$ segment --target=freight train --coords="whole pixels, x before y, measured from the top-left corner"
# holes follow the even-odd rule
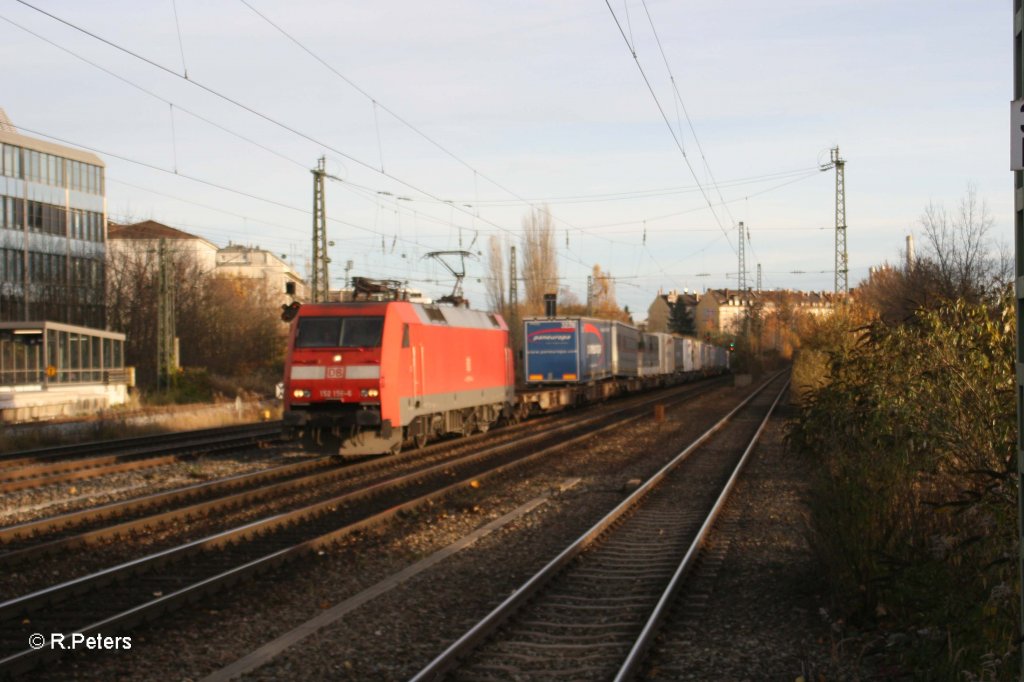
[[[621,322],[582,317],[531,318],[524,321],[523,384],[517,391],[512,335],[501,316],[457,306],[415,303],[405,300],[369,300],[288,306],[284,317],[291,321],[284,380],[284,423],[287,436],[300,437],[312,446],[347,456],[398,452],[406,442],[421,448],[436,437],[484,432],[498,422],[513,422],[537,412],[545,412],[728,370],[728,354],[724,349],[693,339],[658,333],[646,333]]]

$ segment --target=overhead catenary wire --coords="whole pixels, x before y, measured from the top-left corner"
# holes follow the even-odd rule
[[[188,79],[188,74],[184,51],[182,36],[181,27],[176,4],[176,0],[171,0],[177,32],[178,41],[180,54],[181,56],[184,78]]]
[[[704,207],[698,207],[656,216],[650,216],[636,220],[588,225],[587,230],[593,230],[608,227],[619,227],[629,225],[638,225],[644,222],[653,222],[679,216],[702,211]],[[725,201],[729,203],[734,203],[767,193],[820,174],[816,168],[815,170],[782,183],[777,184],[760,191]],[[718,223],[720,231],[722,225]],[[725,233],[727,240],[729,235]]]
[[[24,0],[15,1],[68,27],[86,35],[168,74],[184,80],[190,84],[271,124],[326,149],[408,188],[439,201],[444,201],[426,190],[420,188],[410,182],[386,172],[382,171],[371,164],[270,116],[203,83],[194,79],[188,79],[165,66],[71,22],[38,7]],[[457,205],[456,209],[472,215]],[[492,224],[500,229],[508,230],[496,224]]]
[[[4,16],[0,16],[0,19],[19,29],[89,65],[149,96],[197,119],[240,140],[264,150],[308,172],[307,164],[303,163],[209,119],[203,116],[136,83],[60,44]]]
[[[261,145],[253,140],[239,136],[240,137],[248,142],[255,144],[282,157],[288,159],[292,163],[301,167],[305,169],[305,165],[293,159],[291,159],[271,150],[265,146]],[[193,112],[183,109],[182,109],[179,104],[178,108],[184,110],[191,115],[196,116],[202,120],[206,122],[216,126],[221,129],[234,135],[238,136],[237,133],[212,122],[198,115]],[[114,74],[108,70],[87,60],[84,60],[96,67],[102,69],[106,72],[128,83],[134,87],[141,87],[122,78],[116,74]],[[410,124],[399,117],[392,111],[386,108],[387,107],[382,107],[390,114],[400,120],[411,128],[415,130],[422,135],[421,131],[420,131]],[[440,148],[448,154],[454,158],[458,158],[448,150],[438,143],[431,138],[424,135],[424,137],[430,140],[434,144]],[[158,67],[159,68],[164,68],[145,58],[130,52],[128,52],[137,58],[143,59],[145,61]],[[153,93],[147,91],[143,88],[139,88],[151,95],[163,100],[164,101],[168,101],[164,98],[161,98]],[[345,79],[347,83],[348,82],[354,87],[358,89],[365,94],[365,92],[358,88],[358,86],[353,83],[349,80]],[[479,209],[474,213],[470,214],[474,219],[479,217]],[[33,35],[36,35],[42,39],[52,44],[56,45],[51,41],[42,37],[37,34],[33,33]],[[112,44],[112,43],[96,36],[92,36],[108,44]],[[38,11],[42,11],[37,9],[29,3],[23,2],[25,5],[37,10]],[[94,35],[83,29],[79,29],[78,27],[73,27],[77,29],[75,30],[80,30],[90,35]],[[66,24],[69,23],[64,21],[56,17],[53,18]],[[436,198],[438,197],[431,197],[436,201],[446,201]],[[582,228],[578,228],[577,226],[571,226],[575,229],[583,231]],[[202,84],[197,84],[193,81],[189,81],[206,89]],[[473,169],[475,174],[476,175],[480,175],[479,171],[476,171],[476,169]],[[74,54],[61,46],[57,46],[64,50],[70,52],[68,53]],[[43,12],[45,15],[53,17],[50,13]],[[379,106],[379,103],[376,103],[376,100],[372,100],[375,104],[375,106]],[[484,176],[487,180],[493,183],[494,181]],[[508,232],[508,230],[504,228],[499,228],[503,231]],[[345,78],[342,74],[338,73],[339,77]],[[121,50],[125,49],[117,46],[114,46]],[[28,30],[23,27],[18,26],[24,30]],[[468,168],[472,168],[472,167],[466,164]],[[73,55],[80,58],[82,58],[77,55]],[[594,236],[601,236],[599,235],[591,235]],[[528,202],[531,200],[525,200]],[[328,65],[325,63],[326,66],[330,66]],[[245,108],[244,106],[243,104],[243,108]],[[349,157],[345,156],[348,158],[351,158]],[[23,0],[18,0],[21,1]],[[176,75],[178,74],[173,74]]]
[[[261,219],[255,219],[250,216],[225,209],[217,206],[178,196],[159,190],[154,189],[106,175],[105,180],[157,195],[177,201],[246,220],[251,222],[293,231],[305,235],[306,230],[296,227]]]
[[[553,205],[566,204],[611,202],[653,198],[673,195],[699,192],[699,186],[675,186],[628,191],[532,198],[528,201]],[[733,187],[770,181],[788,177],[811,175],[821,172],[817,166],[744,177],[725,181],[718,184],[722,187]],[[474,203],[480,206],[494,207],[515,205],[521,202],[501,199],[477,199]],[[458,200],[462,203],[466,200]]]
[[[585,256],[589,262],[590,259],[591,249],[591,245],[587,244],[581,244],[581,240],[577,239],[573,239],[572,244],[575,248],[575,252],[568,255],[573,256]],[[475,209],[470,212],[462,212],[466,215],[469,215],[473,220],[480,212],[483,203],[478,198],[474,197],[473,204]],[[401,223],[408,225],[409,223],[408,216],[411,214],[416,215],[418,214],[407,207],[405,207],[399,204],[400,208],[395,210],[402,211],[408,211],[407,213],[401,216]],[[432,220],[440,224],[440,221],[432,218],[430,214],[431,209],[425,208],[424,209],[423,217],[425,224]],[[509,232],[509,230],[502,228],[493,228],[487,229],[486,226],[480,231],[481,235],[491,230],[505,232]],[[155,158],[159,161],[161,165],[165,165],[167,163],[162,159],[166,158],[161,155],[157,155]],[[385,220],[383,231],[390,233],[390,228],[387,224],[389,220]],[[416,195],[411,198],[417,201],[428,201],[424,198]],[[184,168],[188,168],[188,158],[183,158]],[[183,127],[179,116],[176,118],[180,119],[176,121],[179,129]],[[212,179],[228,179],[226,174],[219,177],[215,177]],[[585,230],[587,226],[575,226],[572,228]],[[301,165],[301,166],[306,173],[308,170],[306,163]],[[408,230],[403,230],[403,235],[409,236],[411,234]],[[512,225],[507,221],[501,221],[504,225],[508,225],[513,227],[516,225]],[[389,166],[394,167],[392,170],[396,168],[394,161],[392,160]],[[577,271],[580,269],[573,267],[567,271]],[[583,262],[583,258],[577,261],[584,265],[588,264]],[[651,235],[658,230],[655,229],[651,229]],[[175,161],[175,170],[180,170],[176,168],[177,164],[177,158]],[[465,222],[461,221],[460,226],[465,226]],[[187,137],[182,136],[182,140],[187,141]],[[701,181],[706,181],[706,177],[701,177]],[[658,250],[658,255],[659,255],[665,252]],[[657,247],[651,246],[650,245],[650,249],[653,250]],[[256,138],[260,140],[260,136],[257,133]],[[429,200],[433,203],[436,203],[436,200]],[[433,238],[427,237],[427,241],[429,241]],[[372,160],[372,151],[369,154]],[[371,139],[366,140],[372,144]],[[302,202],[297,201],[296,204],[301,204]],[[701,222],[709,222],[711,221],[703,220]],[[625,242],[616,242],[621,244],[625,244]],[[257,190],[255,194],[261,194]],[[370,150],[371,146],[368,146],[368,150]],[[393,157],[393,153],[389,158],[389,159]],[[354,170],[358,173],[358,169],[354,169]],[[361,220],[365,223],[369,221]],[[258,198],[262,200],[262,196]],[[244,208],[242,212],[246,212]],[[174,104],[175,108],[178,105]],[[185,146],[181,148],[184,150]],[[370,184],[374,183],[372,180]],[[383,185],[385,183],[379,183]],[[440,214],[440,211],[436,212]],[[612,244],[612,241],[608,242]],[[195,59],[195,54],[193,58]],[[692,150],[690,150],[691,154]]]
[[[547,215],[553,220],[584,234],[584,230],[557,216],[544,204],[529,200],[488,175],[483,173],[446,147],[385,105],[363,88],[309,48],[282,27],[256,8],[247,0],[238,0],[245,6],[303,51],[371,102],[374,106],[375,115],[377,108],[387,113],[400,123],[458,163],[495,187],[513,197],[520,203]]]
[[[646,0],[640,0],[649,21],[650,26],[670,80],[676,101],[681,108],[708,175],[732,223],[736,223],[735,219],[724,200],[705,153],[690,116],[683,100],[668,59],[648,7]]]
[[[286,131],[333,152],[373,172],[381,175],[416,192],[440,202],[445,201],[434,194],[390,173],[382,171],[371,164],[259,111],[221,92],[194,79],[187,79],[173,70],[151,59],[141,55],[74,23],[36,6],[25,0],[15,1],[74,30],[86,35],[168,74],[180,79],[218,98]],[[481,221],[510,235],[515,236],[513,231],[481,216]],[[472,212],[456,204],[451,204],[454,209],[472,217]],[[559,252],[558,257],[576,263],[574,259],[567,258]],[[587,263],[579,261],[578,264],[589,267]],[[549,212],[548,213],[553,219],[560,220]],[[394,115],[390,110],[383,107],[381,108]],[[492,182],[488,177],[480,176]],[[514,195],[510,190],[504,189]]]
[[[21,126],[20,129],[31,134],[54,140],[60,143],[77,147],[123,161],[195,182],[282,208],[303,213],[309,215],[313,215],[311,210],[264,197],[201,178],[182,173],[175,173],[173,170],[87,145],[75,141],[71,141],[40,131]],[[328,218],[333,222],[364,231],[373,233],[382,237],[386,235],[361,225],[334,218]],[[417,244],[422,247],[426,245]]]
[[[735,252],[737,248],[733,246],[727,230],[721,221],[712,203],[698,177],[687,155],[680,139],[673,128],[655,91],[634,49],[626,35],[611,5],[609,0],[605,0],[606,4],[621,35],[629,50],[654,102],[672,137],[691,175],[698,186],[705,201],[715,220],[725,235],[731,249]]]

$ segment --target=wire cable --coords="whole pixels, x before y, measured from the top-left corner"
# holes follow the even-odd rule
[[[101,42],[121,52],[146,63],[170,75],[183,80],[204,91],[284,130],[326,149],[408,188],[439,201],[444,201],[432,193],[418,187],[410,182],[379,169],[367,162],[353,156],[253,108],[194,79],[189,79],[159,63],[60,17],[33,5],[25,0],[14,0],[17,2],[70,28]],[[485,218],[480,219],[497,228],[513,234],[511,231]],[[455,209],[472,216],[472,213],[459,206],[454,206]]]
[[[720,199],[732,223],[736,223],[735,219],[724,200],[705,153],[682,98],[668,59],[647,5],[646,0],[641,0],[646,14],[671,83],[675,98],[682,110],[701,157],[704,166]]]
[[[621,35],[628,48],[641,75],[654,101],[661,116],[669,130],[672,137],[683,158],[686,165],[698,186],[716,222],[726,236],[728,242],[734,253],[738,253],[736,247],[733,246],[727,230],[723,225],[709,197],[700,182],[680,140],[672,126],[657,95],[640,62],[636,52],[631,45],[611,5],[609,0],[605,0],[606,4]]]
[[[31,30],[4,16],[0,15],[0,19],[50,45],[95,68],[145,94],[159,101],[174,107],[179,111],[183,112],[219,130],[270,153],[303,169],[309,171],[307,165],[215,122],[197,113],[161,96],[139,84],[132,81],[54,41]]]
[[[387,113],[400,123],[458,163],[495,187],[513,197],[520,203],[547,215],[553,220],[584,234],[584,230],[553,214],[546,205],[529,200],[491,177],[481,172],[449,149],[385,105],[364,89],[310,49],[246,0],[238,0],[244,5],[299,48],[367,99],[373,104],[375,116],[377,108]],[[387,175],[381,168],[381,174]]]

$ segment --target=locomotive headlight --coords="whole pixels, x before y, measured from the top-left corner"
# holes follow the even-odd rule
[[[307,389],[295,389],[293,392],[293,397],[298,398],[309,398],[311,395],[311,391]]]
[[[361,397],[367,397],[374,398],[379,396],[379,392],[378,389],[361,389],[360,394],[361,392]]]
[[[341,362],[342,358],[343,357],[339,354],[335,354],[332,358],[334,362]]]

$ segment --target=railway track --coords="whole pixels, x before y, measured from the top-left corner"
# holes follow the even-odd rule
[[[360,481],[359,477],[404,466],[421,467],[436,458],[444,459],[448,452],[472,447],[487,438],[490,444],[518,438],[521,431],[537,429],[552,421],[554,417],[546,417],[528,424],[518,424],[490,434],[480,434],[452,442],[439,443],[419,450],[352,463],[343,463],[332,457],[324,456],[263,470],[192,485],[0,528],[0,565],[12,565],[46,555],[82,547],[116,537],[127,537],[136,532],[150,532],[179,521],[190,521],[243,509],[251,505],[286,506],[289,494],[310,499],[326,487]]]
[[[73,631],[87,634],[115,632],[159,616],[205,595],[329,545],[353,533],[388,520],[402,512],[415,509],[542,458],[570,444],[580,442],[628,422],[648,416],[651,404],[687,400],[718,385],[718,381],[639,399],[620,409],[577,417],[538,434],[514,438],[507,444],[483,447],[477,451],[362,484],[358,489],[264,518],[0,603],[0,675],[20,673],[61,652],[25,649],[30,632]]]
[[[444,679],[467,680],[632,679],[640,675],[645,653],[670,607],[679,593],[704,541],[788,382],[777,375],[683,451],[415,676],[413,682]],[[767,389],[781,385],[777,395]]]
[[[104,475],[154,467],[194,458],[200,455],[242,448],[280,440],[281,422],[267,422],[258,424],[180,432],[112,441],[93,442],[0,455],[0,492],[11,492],[54,484],[93,478]]]

